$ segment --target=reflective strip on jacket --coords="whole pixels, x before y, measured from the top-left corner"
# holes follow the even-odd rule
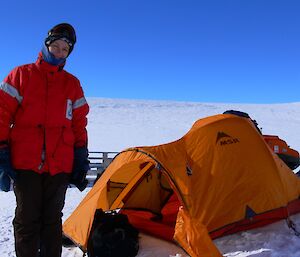
[[[0,141],[9,141],[9,145],[12,153],[12,162],[15,169],[33,170],[39,173],[48,172],[52,175],[63,172],[70,173],[72,169],[74,151],[74,147],[87,146],[87,133],[86,129],[89,107],[84,96],[79,80],[75,77],[62,69],[64,67],[53,66],[42,60],[41,52],[36,63],[29,64],[17,67],[8,75],[0,85]]]

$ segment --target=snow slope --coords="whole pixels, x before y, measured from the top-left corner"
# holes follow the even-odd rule
[[[115,99],[89,98],[90,109],[88,130],[89,134],[89,151],[120,151],[128,147],[137,146],[162,144],[178,139],[186,133],[197,119],[224,112],[226,110],[233,109],[247,112],[263,129],[263,134],[275,134],[286,140],[292,148],[300,150],[300,103],[262,105],[240,104],[200,103],[186,102],[152,101]],[[214,241],[224,256],[237,257],[253,256],[257,257],[300,257],[300,239],[289,229],[284,220],[265,227],[221,238]],[[15,257],[14,248],[12,222],[15,205],[15,198],[12,192],[0,192],[0,257]],[[183,257],[188,256],[176,245],[141,234],[139,257],[151,257],[155,256],[162,257],[179,256]],[[76,188],[69,188],[67,194],[63,219],[67,218],[85,195],[89,189],[81,193]],[[82,256],[82,252],[76,248],[71,249],[64,248],[62,256],[67,257]],[[291,217],[300,230],[300,214]]]

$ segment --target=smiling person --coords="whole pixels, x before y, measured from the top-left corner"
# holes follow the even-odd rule
[[[62,250],[62,210],[64,205],[66,190],[69,183],[75,184],[81,191],[87,186],[86,173],[89,168],[87,144],[87,116],[89,109],[79,79],[64,70],[66,59],[71,53],[76,42],[75,29],[69,24],[63,23],[55,26],[49,31],[41,51],[35,63],[20,66],[15,68],[0,84],[0,190],[9,191],[12,179],[17,204],[13,223],[14,229],[16,257],[60,257]]]

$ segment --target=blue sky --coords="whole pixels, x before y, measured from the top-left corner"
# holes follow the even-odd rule
[[[300,86],[300,1],[296,0],[167,0],[100,0],[84,1],[80,0],[66,1],[4,1],[1,6],[0,76],[2,80],[13,67],[35,61],[49,29],[56,24],[62,22],[69,22],[76,28],[78,40],[65,68],[80,79],[87,97],[168,100],[202,102],[247,103],[274,103],[299,102]]]

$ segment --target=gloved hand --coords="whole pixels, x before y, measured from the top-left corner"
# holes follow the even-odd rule
[[[11,164],[10,156],[10,152],[8,147],[3,147],[5,148],[0,148],[0,189],[3,191],[8,192],[10,189],[11,179],[14,180],[16,179],[16,174]]]
[[[86,147],[82,147],[78,148],[74,148],[74,157],[73,168],[70,179],[70,184],[74,184],[80,191],[83,191],[86,187],[88,183],[87,179],[86,178],[87,171],[89,170],[88,149]]]

